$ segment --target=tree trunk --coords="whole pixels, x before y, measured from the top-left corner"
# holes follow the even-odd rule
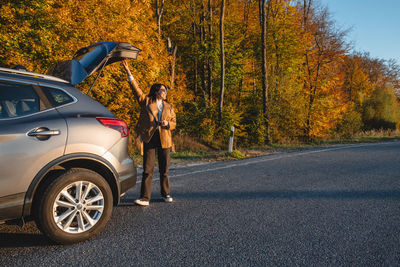
[[[158,38],[158,42],[162,41],[161,40],[161,19],[163,12],[164,4],[164,0],[161,0],[161,4],[160,6],[159,0],[156,0],[156,12],[157,22],[158,30],[157,28]]]
[[[225,4],[225,0],[221,0],[221,4],[220,23],[220,48],[221,52],[220,54],[221,74],[221,85],[219,101],[219,118],[220,124],[222,121],[223,104],[224,92],[225,72],[225,62],[224,41],[224,20]]]
[[[269,117],[268,96],[268,76],[267,69],[266,46],[267,24],[271,3],[270,0],[268,2],[268,10],[266,7],[266,0],[259,0],[260,15],[261,35],[262,59],[262,80],[263,102],[263,113],[264,121],[266,129],[266,144],[270,143],[269,122]]]
[[[177,45],[175,44],[172,56],[171,69],[171,74],[170,89],[173,89],[174,87],[175,73],[176,57],[177,49]]]
[[[312,0],[303,0],[303,26],[305,29],[308,23],[308,19],[310,15],[311,6],[312,4]]]
[[[204,0],[203,0],[201,4],[200,25],[199,24],[200,28],[199,36],[200,34],[199,43],[199,47],[202,55],[200,65],[201,86],[203,91],[204,101],[206,105],[207,107],[208,105],[208,96],[206,80],[206,68],[205,57],[204,55],[206,51],[206,48],[204,44],[205,42],[205,31],[206,33],[205,26],[205,9]]]
[[[257,88],[256,77],[258,73],[257,71],[256,73],[255,67],[255,63],[253,60],[252,64],[252,68],[253,84],[253,94],[252,101],[253,105],[256,105]]]
[[[208,81],[208,89],[207,87],[208,93],[208,100],[210,104],[211,106],[212,104],[212,95],[213,91],[212,80],[212,72],[213,68],[212,63],[212,59],[209,55],[207,63]],[[211,42],[213,34],[212,33],[213,28],[212,25],[212,0],[208,0],[208,29],[209,35],[208,33],[209,43],[208,47],[209,51],[208,52],[210,53],[212,46]]]
[[[194,84],[193,91],[194,89],[194,93],[197,97],[197,93],[198,89],[197,86],[198,70],[197,70],[198,68],[197,57],[195,57],[194,62],[194,78],[193,80]],[[193,39],[195,43],[196,41],[196,25],[193,21],[192,27],[193,25]]]

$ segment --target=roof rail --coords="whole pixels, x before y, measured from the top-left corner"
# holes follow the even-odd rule
[[[69,83],[68,81],[52,76],[48,75],[31,72],[27,71],[11,69],[7,68],[0,67],[0,72],[5,72],[13,74],[19,74],[23,75],[28,76],[45,79],[53,81],[61,82],[65,83]]]

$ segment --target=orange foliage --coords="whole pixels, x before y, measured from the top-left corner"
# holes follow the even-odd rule
[[[55,62],[72,58],[79,48],[101,41],[117,41],[128,42],[142,50],[137,60],[130,61],[132,71],[144,92],[148,92],[152,83],[160,82],[170,86],[172,54],[167,51],[166,42],[167,36],[178,48],[177,52],[174,88],[168,92],[168,99],[175,107],[183,123],[177,125],[180,131],[202,137],[207,141],[223,137],[229,130],[221,128],[234,123],[238,128],[238,138],[243,144],[262,143],[266,135],[262,121],[262,109],[260,27],[258,1],[250,0],[228,1],[226,8],[225,32],[226,62],[226,91],[224,103],[226,111],[220,125],[215,120],[217,97],[219,93],[220,72],[218,34],[220,0],[207,1],[201,0],[186,1],[172,0],[166,1],[161,22],[161,42],[158,39],[154,0],[68,0],[64,1],[44,0],[30,0],[20,4],[15,1],[3,4],[0,13],[0,66],[25,65],[29,70],[43,73]],[[385,62],[360,55],[349,56],[344,41],[344,33],[336,29],[327,12],[311,6],[310,13],[303,12],[302,1],[296,6],[289,0],[273,0],[268,19],[267,44],[268,91],[269,125],[273,141],[313,138],[323,138],[345,131],[351,133],[360,129],[362,113],[366,103],[376,103],[370,99],[381,95],[376,92],[377,88],[390,88],[399,89],[399,81],[393,73],[396,68],[388,66]],[[139,107],[133,99],[122,67],[118,63],[107,67],[90,94],[133,128],[137,120]],[[95,77],[91,77],[79,87],[84,93],[88,90]],[[358,120],[357,127],[346,125]]]

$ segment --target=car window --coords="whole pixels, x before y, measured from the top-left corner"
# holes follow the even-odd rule
[[[23,116],[27,115],[32,114],[41,110],[41,102],[39,97],[31,84],[27,84],[5,81],[0,81],[0,118],[11,118]]]
[[[84,68],[88,74],[92,73],[92,72],[102,61],[107,55],[107,48],[100,44],[99,45],[95,45],[90,47],[79,50],[75,58],[74,59],[80,62],[80,63]]]
[[[41,89],[45,92],[49,99],[53,107],[56,107],[73,102],[74,100],[72,97],[63,91],[59,89],[48,87],[41,86]]]

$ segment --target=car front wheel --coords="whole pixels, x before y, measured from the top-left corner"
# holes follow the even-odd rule
[[[50,238],[58,243],[67,244],[79,242],[90,238],[98,233],[103,229],[111,215],[113,202],[112,201],[112,192],[107,182],[97,173],[90,170],[79,168],[75,168],[67,171],[52,182],[45,191],[41,199],[36,219],[40,229]]]

